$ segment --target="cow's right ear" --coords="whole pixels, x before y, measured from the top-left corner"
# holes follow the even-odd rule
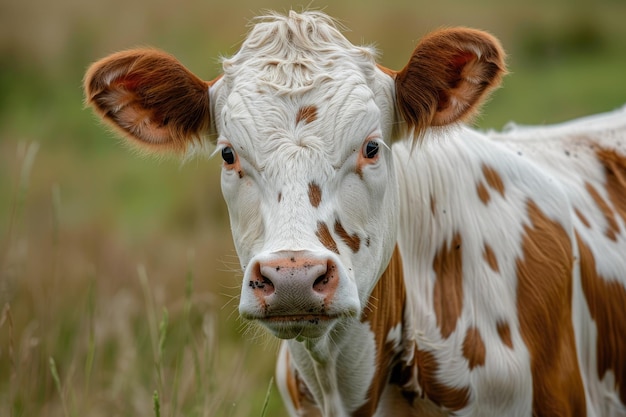
[[[177,59],[165,53],[151,49],[136,49],[113,54],[91,65],[85,76],[84,84],[86,103],[92,106],[99,115],[132,143],[149,152],[162,153],[168,151],[183,153],[191,141],[200,140],[200,135],[209,128],[210,122],[209,86],[213,83],[201,80],[184,67]]]

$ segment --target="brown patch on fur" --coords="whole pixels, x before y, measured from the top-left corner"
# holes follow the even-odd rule
[[[482,169],[483,174],[487,183],[491,188],[495,190],[503,197],[504,197],[505,188],[501,177],[497,171],[492,168],[488,166],[483,164]]]
[[[430,197],[430,207],[431,213],[434,217],[436,213],[436,200],[434,196],[432,194]]]
[[[524,226],[524,234],[522,244],[522,258],[516,260],[518,284],[517,291],[517,310],[519,314],[520,333],[529,351],[533,378],[533,415],[550,416],[585,415],[585,396],[576,353],[576,348],[572,318],[572,276],[574,260],[571,241],[565,229],[558,223],[547,217],[532,200],[528,200],[527,207],[530,223]]]
[[[282,200],[282,192],[279,192],[278,195],[278,202],[279,204]]]
[[[312,417],[322,417],[321,413],[315,402],[314,398],[305,383],[299,375],[297,370],[291,366],[291,354],[288,348],[287,350],[286,359],[286,373],[287,371],[286,380],[287,388],[289,396],[294,406],[294,408],[304,415]]]
[[[449,245],[445,241],[435,256],[433,263],[433,267],[435,274],[435,281],[433,293],[433,299],[434,309],[438,327],[439,327],[443,338],[448,338],[455,329],[457,321],[461,314],[463,305],[463,272],[461,238],[460,234],[456,233]]]
[[[308,188],[308,194],[309,200],[312,206],[316,208],[320,205],[322,197],[322,192],[320,186],[313,182],[310,182]]]
[[[389,372],[396,359],[396,347],[387,341],[387,337],[390,331],[403,323],[405,300],[406,296],[401,255],[396,245],[391,259],[386,269],[381,276],[369,297],[361,322],[368,322],[375,337],[376,351],[375,373],[367,395],[368,400],[352,416],[372,416],[376,410],[381,395],[388,381]],[[368,363],[362,366],[370,366]]]
[[[316,235],[322,244],[329,250],[337,254],[340,254],[336,243],[332,236],[328,227],[325,222],[318,222],[318,228],[316,232]]]
[[[315,400],[312,394],[302,378],[296,372],[296,378],[298,391],[301,397],[301,410],[302,415],[309,417],[323,417],[322,413]]]
[[[133,143],[151,152],[170,151],[183,152],[191,141],[198,140],[201,133],[208,128],[210,112],[208,88],[214,82],[205,82],[194,75],[175,58],[163,52],[151,49],[136,49],[113,54],[93,64],[86,73],[84,84],[86,102],[91,105],[102,118]]]
[[[592,317],[596,325],[598,332],[596,345],[597,357],[597,371],[600,381],[604,378],[607,371],[612,371],[615,377],[615,389],[618,393],[622,404],[626,404],[626,320],[624,320],[624,307],[626,303],[626,289],[618,282],[601,277],[597,272],[595,259],[590,249],[577,233],[576,237],[579,248],[583,291]]]
[[[495,254],[492,249],[489,245],[485,243],[484,245],[483,258],[494,272],[499,272],[499,266]]]
[[[364,179],[363,174],[363,169],[362,165],[361,165],[357,163],[355,170],[356,175],[362,180]]]
[[[313,121],[317,120],[317,116],[318,110],[316,106],[309,105],[311,106],[304,106],[299,109],[296,118],[296,124],[303,122],[306,124],[312,123]]]
[[[469,387],[460,388],[447,386],[441,383],[438,379],[440,372],[439,370],[440,366],[432,352],[421,350],[416,345],[414,348],[414,355],[410,363],[399,362],[393,369],[390,379],[390,383],[400,386],[401,392],[404,398],[412,405],[418,396],[426,397],[439,407],[444,407],[452,411],[459,410],[467,406],[469,399]],[[415,381],[416,379],[419,386],[420,391],[416,392]],[[436,415],[444,415],[441,409]]]
[[[403,118],[416,131],[418,138],[428,126],[442,126],[457,121],[468,120],[478,111],[480,103],[499,85],[502,77],[505,73],[504,52],[498,40],[485,32],[463,28],[459,29],[445,29],[433,32],[422,39],[415,49],[407,65],[395,75],[397,102],[398,108]]]
[[[356,234],[350,235],[343,227],[339,220],[336,220],[334,227],[334,231],[351,250],[355,253],[359,251],[361,241],[360,237]]]
[[[612,209],[596,189],[590,183],[586,183],[585,187],[587,191],[591,196],[595,203],[603,214],[607,223],[607,228],[605,231],[605,236],[613,241],[617,241],[617,234],[619,234],[619,226],[615,218],[614,213]]]
[[[496,325],[497,328],[497,332],[503,344],[507,346],[511,349],[513,349],[513,345],[510,328],[509,324],[507,322],[499,321],[498,321]]]
[[[465,387],[461,388],[447,386],[438,381],[440,365],[433,354],[429,352],[420,350],[416,348],[415,353],[415,360],[417,364],[418,372],[418,382],[424,393],[431,401],[440,406],[453,411],[459,410],[467,406],[469,399],[469,388]]]
[[[591,225],[587,218],[576,208],[575,207],[574,211],[576,215],[584,226],[587,228],[591,228]]]
[[[477,184],[477,193],[480,199],[484,205],[488,204],[490,200],[490,195],[486,187],[482,181]]]
[[[301,396],[299,390],[297,386],[298,382],[297,370],[292,369],[291,362],[291,355],[288,348],[285,358],[287,375],[286,378],[286,383],[289,396],[296,410],[299,410],[301,407],[301,401],[300,403]]]
[[[624,222],[626,222],[626,158],[613,150],[605,149],[598,149],[596,152],[597,157],[604,164],[606,179],[605,188],[614,207]]]
[[[486,350],[484,342],[477,327],[469,327],[467,330],[462,347],[462,354],[468,361],[469,370],[471,370],[478,366],[485,366]]]

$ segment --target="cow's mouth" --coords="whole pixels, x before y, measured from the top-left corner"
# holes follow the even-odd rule
[[[307,322],[311,324],[317,324],[322,321],[326,321],[335,319],[337,317],[324,314],[305,314],[301,315],[291,315],[271,316],[263,318],[262,321],[280,323]]]
[[[278,315],[268,316],[257,319],[277,337],[282,339],[305,338],[316,338],[321,337],[336,320],[339,316],[324,314],[299,314],[295,315]]]

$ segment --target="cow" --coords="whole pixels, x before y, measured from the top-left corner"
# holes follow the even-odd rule
[[[440,29],[420,39],[403,70],[395,71],[377,64],[374,49],[350,44],[332,19],[319,11],[259,17],[237,53],[222,60],[223,73],[208,83],[194,75],[172,56],[152,48],[117,52],[91,65],[84,80],[86,102],[125,139],[149,153],[202,154],[211,149],[222,157],[221,188],[227,204],[235,247],[243,270],[239,312],[244,319],[259,323],[282,341],[276,369],[278,385],[290,416],[625,416],[626,409],[626,109],[547,127],[513,127],[501,132],[480,132],[467,125],[506,73],[505,54],[498,40],[486,32],[465,28]]]

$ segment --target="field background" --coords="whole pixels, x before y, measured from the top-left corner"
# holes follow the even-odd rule
[[[241,278],[230,235],[226,209],[219,191],[219,158],[187,162],[147,159],[128,151],[82,107],[81,78],[89,63],[114,51],[140,45],[156,46],[172,53],[197,74],[209,80],[219,73],[218,56],[234,54],[247,29],[248,20],[264,9],[302,9],[302,5],[288,1],[142,0],[0,0],[0,415],[16,417],[125,416],[263,416],[285,416],[275,387],[270,383],[278,344],[258,330],[244,326],[237,317],[237,296]],[[452,1],[352,0],[310,3],[303,6],[323,9],[348,26],[347,37],[355,43],[375,44],[382,52],[381,63],[391,68],[401,69],[420,36],[440,26],[462,25],[486,29],[501,39],[509,54],[510,73],[477,122],[479,128],[500,128],[511,119],[524,124],[550,123],[616,108],[626,103],[626,3],[622,0],[532,0],[509,2],[501,0]],[[154,409],[156,391],[159,411]]]

